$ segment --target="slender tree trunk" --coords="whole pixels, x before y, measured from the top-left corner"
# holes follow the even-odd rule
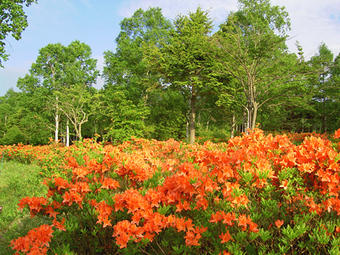
[[[189,129],[189,143],[191,144],[195,143],[195,131],[196,113],[196,94],[194,89],[193,87],[190,103],[190,112]]]
[[[321,121],[322,125],[322,133],[325,133],[326,131],[326,113],[325,100],[326,100],[324,96],[322,99],[322,123]]]
[[[74,128],[76,133],[76,136],[79,142],[81,139],[81,135],[80,135],[78,127],[74,124]]]
[[[246,117],[245,128],[244,126],[245,130],[243,131],[248,132],[249,127],[250,129],[251,117],[251,107],[248,103],[248,106],[246,110]]]
[[[258,108],[258,103],[256,102],[250,102],[249,104],[248,102],[247,113],[247,129],[254,129],[256,127],[256,123]]]
[[[79,134],[79,141],[83,140],[82,139],[82,125],[79,125],[79,132],[78,130]]]
[[[56,97],[56,106],[55,121],[55,140],[56,144],[58,142],[59,134],[59,110],[58,101],[58,97]]]
[[[189,144],[189,121],[187,121],[186,124],[186,140]]]
[[[256,126],[256,122],[258,107],[258,103],[256,100],[256,91],[255,78],[254,74],[250,73],[248,73],[248,93],[247,97],[248,123],[248,128],[250,129],[254,129]]]
[[[80,123],[72,122],[76,133],[76,135],[79,141],[83,140],[82,139],[82,133],[81,135],[82,131],[82,123]]]
[[[257,102],[254,102],[253,105],[252,118],[252,122],[251,129],[254,129],[256,126],[256,121],[258,109],[258,105]]]
[[[69,129],[69,121],[67,118],[66,129],[66,145],[68,148],[70,144]]]
[[[245,109],[247,110],[243,112],[243,124],[241,126],[241,130],[239,131],[244,132],[247,130],[248,122],[248,108]]]
[[[235,113],[233,113],[232,120],[232,124],[231,137],[232,139],[235,135],[236,121]]]

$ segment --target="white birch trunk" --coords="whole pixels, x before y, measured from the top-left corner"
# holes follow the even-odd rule
[[[233,138],[235,134],[236,124],[236,120],[235,113],[233,113],[232,120],[232,127],[231,134],[231,138]]]
[[[59,132],[59,116],[58,112],[56,112],[55,119],[55,140],[56,144],[58,142]]]
[[[56,106],[55,121],[55,142],[58,143],[59,133],[59,112],[58,97],[56,97]]]
[[[69,130],[69,121],[67,118],[66,129],[66,145],[68,148],[70,143]]]

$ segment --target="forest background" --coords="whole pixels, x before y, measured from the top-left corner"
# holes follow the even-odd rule
[[[105,141],[121,142],[133,136],[164,140],[173,138],[193,143],[197,136],[202,140],[210,139],[223,140],[257,125],[265,131],[312,132],[334,132],[340,125],[340,55],[335,56],[325,43],[321,43],[314,56],[307,60],[298,42],[296,52],[289,51],[287,45],[291,25],[288,12],[283,8],[272,4],[267,0],[240,0],[238,9],[226,15],[224,22],[214,27],[208,11],[200,8],[184,15],[179,14],[173,21],[165,17],[160,8],[139,9],[130,17],[123,19],[120,24],[120,32],[116,40],[116,50],[104,52],[104,67],[101,73],[97,68],[97,60],[91,56],[91,46],[76,40],[67,45],[52,43],[41,48],[28,73],[16,81],[19,91],[9,90],[0,100],[0,144],[22,143],[27,144],[47,144],[51,138],[67,144],[85,137],[96,137]],[[22,30],[28,25],[21,6],[35,1],[4,1],[1,9],[2,25],[11,20],[7,10],[19,10],[18,27],[1,27],[1,64],[6,65],[5,39],[9,31],[19,40]],[[104,81],[104,86],[98,90],[95,85],[99,75]]]

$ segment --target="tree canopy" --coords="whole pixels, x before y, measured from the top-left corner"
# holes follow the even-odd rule
[[[27,20],[27,16],[25,15],[23,7],[30,5],[37,0],[1,0],[0,5],[0,67],[3,67],[3,62],[7,60],[8,56],[5,50],[5,43],[6,39],[10,34],[14,39],[19,40],[22,33],[28,25]]]
[[[296,52],[289,51],[287,44],[291,23],[288,13],[283,7],[274,5],[268,0],[239,0],[239,9],[229,13],[218,27],[214,27],[208,11],[199,8],[195,11],[179,15],[173,20],[166,18],[160,8],[139,9],[130,17],[124,18],[120,24],[120,32],[116,39],[116,50],[104,52],[104,67],[101,75],[97,69],[96,60],[91,55],[91,46],[76,40],[66,46],[59,43],[51,43],[40,49],[37,58],[26,75],[18,79],[17,86],[21,92],[8,91],[6,95],[0,98],[0,144],[23,143],[42,144],[48,142],[50,137],[65,144],[88,137],[94,137],[115,143],[127,140],[134,136],[163,140],[173,138],[193,143],[207,140],[224,141],[230,137],[254,128],[258,125],[265,131],[320,132],[332,132],[340,126],[340,55],[335,56],[325,43],[321,43],[314,56],[307,60],[300,44],[296,43]],[[27,24],[22,8],[23,4],[29,5],[35,1],[2,1],[1,41],[12,32],[18,38]],[[104,80],[104,86],[99,89],[94,88],[100,74]],[[4,22],[17,22],[7,28]],[[16,17],[11,11],[20,15]],[[4,50],[1,56],[5,59]]]

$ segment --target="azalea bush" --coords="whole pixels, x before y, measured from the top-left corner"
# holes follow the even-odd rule
[[[19,254],[45,254],[49,252],[56,254],[180,254],[340,254],[340,202],[339,198],[340,162],[339,144],[340,130],[335,133],[333,142],[323,137],[307,136],[300,145],[294,144],[287,135],[266,135],[260,130],[256,129],[240,137],[231,138],[227,143],[214,144],[206,141],[203,145],[190,145],[172,140],[164,142],[140,139],[133,139],[117,146],[99,144],[89,140],[68,148],[51,147],[50,153],[38,154],[39,147],[34,147],[29,153],[35,160],[42,155],[47,159],[40,160],[44,166],[48,177],[45,182],[48,187],[47,197],[24,197],[19,204],[20,209],[28,208],[32,216],[45,215],[50,217],[50,222],[30,231],[27,235],[12,241],[11,246]],[[16,158],[26,149],[22,146],[13,148],[6,147],[1,150],[8,158],[11,150],[16,149]],[[60,157],[60,161],[46,160]]]

